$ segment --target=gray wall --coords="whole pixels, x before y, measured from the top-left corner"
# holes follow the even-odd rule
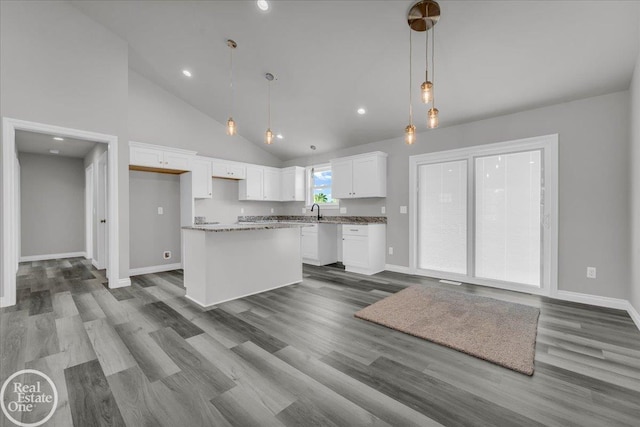
[[[128,48],[125,42],[66,2],[38,1],[6,2],[1,1],[0,9],[0,116],[13,118],[114,135],[119,139],[118,177],[119,181],[119,254],[120,278],[128,277],[129,257],[128,200],[128,141],[127,130]]]
[[[85,232],[84,205],[85,175],[83,159],[24,153],[18,153],[21,167],[21,256],[29,256],[81,252],[85,251]]]
[[[173,175],[145,172],[129,171],[130,217],[130,269],[177,263],[181,263],[180,214],[180,175]],[[172,251],[172,258],[168,260],[163,259],[163,251]],[[163,207],[163,215],[158,215],[158,207]]]
[[[337,157],[374,151],[388,152],[388,196],[384,202],[388,215],[387,245],[394,247],[394,255],[387,255],[387,263],[404,266],[409,266],[409,214],[399,214],[400,205],[409,205],[409,156],[418,154],[557,133],[559,138],[559,289],[609,297],[627,299],[630,278],[629,257],[630,240],[628,226],[630,220],[628,151],[629,131],[629,92],[625,91],[493,118],[467,124],[441,128],[419,134],[415,146],[406,146],[401,138],[402,126],[398,127],[399,138],[363,145],[316,157],[314,163],[322,162]],[[345,202],[350,213],[379,215],[379,202]],[[586,266],[597,266],[598,279],[586,279]],[[308,158],[285,161],[285,166],[308,163]],[[300,205],[290,203],[286,209],[298,213]],[[441,111],[442,118],[446,117],[446,111]]]
[[[631,98],[630,112],[631,146],[631,201],[632,199],[631,210],[632,250],[630,251],[631,259],[632,277],[630,297],[631,302],[636,311],[640,313],[640,55],[639,53],[630,90]]]
[[[212,179],[212,199],[201,199],[195,201],[195,216],[205,216],[209,222],[233,223],[237,221],[237,217],[241,215],[275,215],[280,214],[283,210],[282,203],[278,202],[242,201],[238,201],[238,181],[223,179]],[[240,211],[244,208],[244,214]]]

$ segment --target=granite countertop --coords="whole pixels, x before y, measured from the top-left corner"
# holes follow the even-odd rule
[[[292,223],[266,222],[264,223],[231,224],[218,224],[185,226],[181,229],[190,230],[194,230],[212,232],[248,231],[255,230],[277,229],[292,228],[301,228],[307,226],[305,223]]]
[[[267,216],[238,216],[238,222],[241,223],[245,222],[256,223],[270,223],[274,224],[283,223],[317,223],[340,224],[387,224],[387,217],[377,216],[324,216],[318,221],[317,216],[293,215],[269,215]]]

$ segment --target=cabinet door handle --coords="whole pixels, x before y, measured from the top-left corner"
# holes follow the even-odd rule
[[[163,164],[163,162],[161,161],[159,161],[159,164]]]

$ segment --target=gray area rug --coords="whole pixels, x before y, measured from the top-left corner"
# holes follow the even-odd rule
[[[539,309],[534,307],[447,290],[412,286],[375,303],[355,313],[356,317],[369,321],[421,338],[437,343],[527,375],[532,375],[534,371],[534,359]]]

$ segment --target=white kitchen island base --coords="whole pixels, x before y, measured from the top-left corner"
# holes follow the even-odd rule
[[[253,227],[214,226],[212,227],[183,227],[184,249],[184,283],[186,290],[186,297],[204,307],[215,305],[220,303],[284,286],[302,282],[301,234],[299,226],[270,228]]]

